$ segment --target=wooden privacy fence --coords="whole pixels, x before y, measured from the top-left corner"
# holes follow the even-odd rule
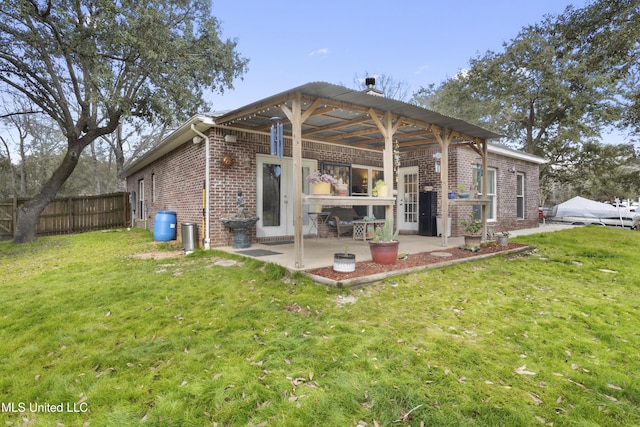
[[[64,198],[56,198],[48,205],[39,217],[37,228],[37,235],[66,234],[101,229],[129,226],[131,219],[129,193],[125,192],[104,195]],[[16,220],[17,210],[22,204],[26,203],[29,199],[14,198],[8,201],[0,201],[0,239],[6,239],[13,238]]]

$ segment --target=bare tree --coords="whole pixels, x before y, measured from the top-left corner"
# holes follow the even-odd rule
[[[410,89],[410,85],[405,81],[396,80],[392,77],[385,74],[378,74],[365,72],[363,76],[356,73],[353,80],[353,86],[359,90],[364,90],[366,87],[365,83],[366,79],[370,77],[375,78],[375,88],[381,91],[385,97],[405,102],[409,100],[411,96]]]

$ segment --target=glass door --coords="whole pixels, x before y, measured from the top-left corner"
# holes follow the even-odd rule
[[[418,167],[399,168],[398,183],[398,193],[397,197],[398,209],[398,228],[404,230],[418,231]]]
[[[293,163],[291,158],[280,159],[274,156],[266,156],[258,155],[257,160],[257,208],[259,219],[256,225],[256,237],[292,236],[294,232],[293,197]],[[303,192],[309,195],[309,184],[306,178],[311,171],[315,169],[317,162],[310,160],[303,160],[302,175]],[[303,233],[308,234],[312,228],[308,216],[309,205],[303,205]]]

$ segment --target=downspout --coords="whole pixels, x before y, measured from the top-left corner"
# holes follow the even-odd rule
[[[210,247],[210,140],[208,136],[198,130],[192,122],[190,129],[205,141],[205,221],[204,244],[204,249],[209,251]]]

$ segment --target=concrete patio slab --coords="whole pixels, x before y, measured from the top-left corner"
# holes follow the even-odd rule
[[[253,243],[250,248],[255,250],[263,249],[252,253],[260,255],[253,257],[263,261],[275,263],[293,271],[298,271],[330,266],[333,265],[333,254],[347,251],[356,254],[357,261],[367,261],[371,260],[368,242],[357,240],[348,237],[334,238],[323,238],[309,237],[304,239],[303,245],[304,249],[304,265],[300,268],[296,268],[294,246],[293,242],[280,244],[275,247],[271,244]],[[448,239],[448,247],[442,247],[442,238],[413,235],[400,235],[398,239],[400,239],[399,254],[407,253],[409,254],[434,251],[461,246],[464,242],[464,237],[452,237]],[[527,229],[510,231],[511,236],[550,232],[572,228],[572,225],[558,224],[540,224],[539,227]],[[228,247],[217,247],[216,249],[245,256],[241,250]],[[278,253],[273,254],[275,248]]]

